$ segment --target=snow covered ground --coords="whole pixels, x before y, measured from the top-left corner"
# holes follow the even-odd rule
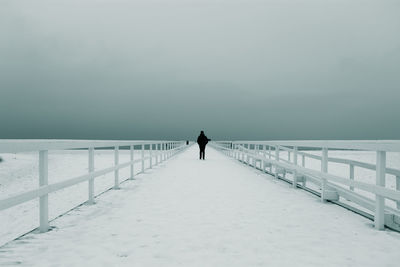
[[[3,161],[0,165],[0,198],[3,199],[15,194],[38,188],[38,152],[30,153],[1,154]],[[33,200],[0,212],[0,246],[5,243],[16,238],[25,233],[37,227],[39,223],[38,204],[38,200]],[[84,150],[66,150],[62,151],[49,151],[49,183],[55,183],[84,174],[88,172],[88,152]],[[49,194],[49,218],[53,219],[88,200],[88,184],[86,182]],[[95,170],[100,170],[114,165],[114,150],[95,150]],[[95,195],[99,194],[114,186],[114,172],[102,176],[95,179]],[[120,150],[120,163],[129,162],[131,153],[127,150]],[[120,170],[120,180],[127,179],[130,175],[130,167]],[[140,171],[141,164],[135,164],[135,173]],[[135,152],[135,159],[139,159],[141,154],[140,150]],[[145,161],[145,168],[149,165],[148,161]],[[145,151],[146,155],[148,155],[148,151]]]
[[[96,205],[84,205],[51,222],[53,230],[45,234],[31,233],[0,248],[0,265],[47,266],[134,266],[397,266],[400,261],[400,234],[390,231],[375,231],[371,221],[333,204],[322,203],[316,197],[301,190],[292,189],[290,185],[241,164],[223,155],[211,148],[207,148],[205,161],[197,160],[197,147],[193,146],[186,151],[131,181],[123,183],[120,190],[111,190],[96,198]]]

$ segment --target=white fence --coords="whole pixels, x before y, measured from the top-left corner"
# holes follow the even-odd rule
[[[306,182],[310,182],[318,187],[322,201],[331,201],[339,203],[342,199],[358,205],[370,212],[374,219],[375,228],[381,230],[385,225],[396,230],[400,230],[400,169],[386,168],[386,152],[400,152],[400,141],[394,141],[226,141],[212,142],[213,146],[243,163],[266,172],[292,183],[293,188],[309,189]],[[376,155],[376,165],[359,161],[340,158],[328,157],[329,150],[348,150],[373,151]],[[373,184],[355,180],[354,173],[355,167],[373,170],[376,172],[376,183]],[[328,162],[338,163],[348,165],[349,177],[342,177],[328,173]],[[310,158],[321,161],[320,170],[306,168],[306,158]],[[396,190],[385,187],[386,173],[395,176],[396,182]],[[375,199],[353,190],[355,188],[375,195]],[[396,206],[392,207],[384,204],[386,199],[396,201]],[[309,149],[321,151],[321,156],[309,153]],[[283,159],[280,155],[283,150],[287,153],[287,159]],[[287,173],[291,175],[291,180],[286,177]],[[302,160],[300,165],[299,156]]]
[[[26,202],[34,199],[39,198],[39,204],[40,232],[45,232],[49,229],[48,206],[48,195],[53,192],[84,182],[88,181],[88,204],[94,204],[94,182],[95,178],[110,172],[114,172],[114,188],[118,190],[120,182],[119,170],[123,168],[130,167],[130,177],[127,179],[133,179],[135,173],[134,168],[134,163],[141,163],[141,172],[145,172],[145,161],[148,161],[150,168],[169,158],[182,150],[186,146],[184,141],[99,141],[77,140],[0,140],[0,153],[10,153],[34,151],[38,151],[39,155],[39,187],[35,189],[0,200],[0,211]],[[48,150],[65,150],[67,149],[87,149],[88,153],[88,173],[56,183],[48,184]],[[94,170],[95,158],[94,150],[101,148],[114,148],[114,166],[96,171]],[[122,163],[119,160],[119,148],[124,147],[130,149],[130,161]],[[135,149],[141,150],[141,157],[138,159],[134,159],[134,153]]]

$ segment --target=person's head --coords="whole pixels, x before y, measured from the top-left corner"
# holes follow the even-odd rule
[[[203,132],[202,130],[200,134],[204,135],[204,130]]]

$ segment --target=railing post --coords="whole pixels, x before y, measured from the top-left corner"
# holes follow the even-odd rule
[[[144,146],[146,145],[142,144],[141,147],[141,173],[144,173],[145,168],[144,163]]]
[[[92,175],[89,179],[88,186],[88,193],[89,195],[88,200],[88,204],[94,204],[94,178]],[[88,151],[88,169],[89,173],[93,173],[94,171],[94,149],[92,146]]]
[[[327,173],[328,169],[328,150],[327,148],[323,148],[322,151],[321,167],[321,171],[325,173]]]
[[[41,233],[46,232],[47,232],[49,228],[48,215],[48,194],[44,194],[46,195],[41,196],[39,200],[39,211],[40,225],[39,229]],[[48,151],[46,150],[41,150],[43,151],[39,151],[39,187],[46,186],[48,185]]]
[[[155,165],[158,165],[158,144],[155,144]]]
[[[295,147],[293,149],[293,163],[296,167],[297,166],[298,156],[298,149],[299,148]],[[297,172],[298,171],[294,170],[293,175],[293,188],[297,189]]]
[[[279,146],[275,146],[275,159],[278,163],[279,159],[279,153],[280,151]],[[275,165],[275,178],[278,179],[278,165]]]
[[[164,151],[163,150],[164,146],[163,148],[163,143],[161,143],[160,146],[160,163],[163,162]]]
[[[158,152],[159,158],[158,163],[161,163],[162,161],[162,144],[161,143],[157,146],[159,146],[159,152],[158,150],[159,154]]]
[[[130,148],[130,158],[131,162],[130,169],[130,174],[131,172],[130,179],[133,180],[134,178],[134,161],[133,163],[134,159],[134,145],[131,145]]]
[[[250,154],[252,154],[252,163],[250,164],[253,164],[253,167],[256,168],[256,157],[255,159],[256,153],[256,144],[254,144],[253,146],[254,150],[253,148],[254,151]]]
[[[247,144],[246,157],[246,164],[249,165],[250,160],[249,155],[250,151],[249,153],[250,148],[250,144]]]
[[[400,176],[396,176],[396,190],[400,191]],[[397,203],[397,209],[399,209],[400,211],[400,201],[395,202]]]
[[[114,189],[119,189],[119,169],[117,169],[119,168],[115,169],[114,173],[115,177]],[[115,146],[114,153],[114,162],[115,164],[113,165],[117,166],[119,163],[119,147],[117,146]]]
[[[305,156],[303,153],[302,158],[302,167],[305,167]]]
[[[267,145],[262,145],[263,155],[264,158],[266,158],[266,153]]]
[[[162,159],[161,158],[162,154],[161,153],[161,144],[157,144],[157,166],[160,162],[161,164]]]
[[[377,157],[376,162],[376,185],[379,186],[385,186],[386,163],[386,152],[384,151],[377,151],[376,153]],[[375,213],[374,220],[375,228],[379,230],[383,230],[384,228],[384,217],[385,199],[384,197],[378,194],[376,194],[376,200]]]
[[[247,155],[246,148],[246,144],[242,144],[242,163],[247,164],[246,161],[247,163]]]
[[[251,162],[252,158],[251,155],[252,157],[251,144],[249,144],[248,147],[249,151],[248,152],[249,157],[248,160],[248,165],[251,166]]]
[[[245,144],[241,144],[241,161],[244,165],[245,163],[245,152],[244,154],[245,150]]]
[[[254,158],[254,168],[258,169],[257,168],[257,161],[256,156],[257,158],[259,155],[259,145],[257,144],[255,144],[255,153],[254,153],[256,157],[255,157]],[[260,164],[260,168],[262,167],[261,165],[261,161]]]
[[[162,161],[165,161],[165,143],[162,143]]]
[[[279,146],[275,146],[275,160],[278,161],[279,161],[280,157],[280,150]]]
[[[327,173],[328,169],[328,149],[326,148],[322,148],[322,152],[321,167],[321,172],[326,173]],[[321,201],[323,201],[324,202],[326,198],[325,195],[327,188],[327,182],[326,178],[322,177],[321,180]]]
[[[350,169],[349,171],[350,171],[349,177],[350,175],[350,180],[354,181],[354,165],[352,164],[349,165]],[[354,191],[354,186],[350,185],[350,190],[353,191]]]
[[[262,157],[263,159],[261,163],[262,171],[265,172],[266,172],[265,167],[265,163],[266,153],[265,155],[266,151],[265,153],[266,149],[266,145],[262,145]]]
[[[251,163],[251,144],[248,144],[247,159],[247,163],[250,167]]]
[[[152,159],[152,144],[149,144],[149,150],[150,164],[150,168],[149,166],[150,170],[153,166]]]
[[[246,144],[242,144],[242,163],[247,164],[247,155],[246,148]]]

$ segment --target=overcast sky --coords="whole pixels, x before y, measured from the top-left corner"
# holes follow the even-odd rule
[[[128,0],[0,0],[0,138],[127,139],[194,139],[201,129],[212,139],[256,139],[260,140],[283,139],[400,139],[400,1],[378,0],[281,0],[247,1],[229,0],[218,1],[204,0]]]

